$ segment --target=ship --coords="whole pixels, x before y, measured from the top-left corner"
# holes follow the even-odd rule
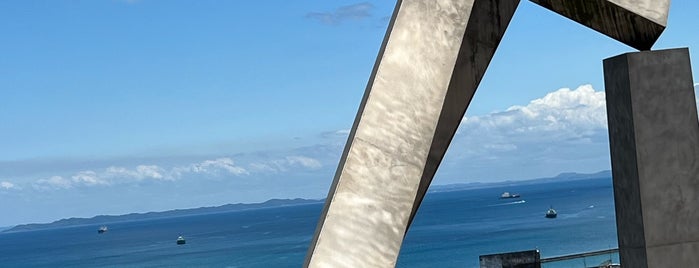
[[[102,226],[98,229],[97,233],[98,231],[98,234],[102,234],[108,231],[108,230],[107,226]]]
[[[556,218],[557,216],[557,214],[556,209],[555,211],[552,207],[546,212],[545,217],[548,218]]]
[[[518,194],[511,194],[508,192],[504,192],[504,193],[500,195],[502,196],[499,198],[503,199],[514,198],[518,198],[521,196]]]
[[[177,246],[178,245],[182,245],[186,243],[185,238],[184,240],[183,236],[179,236],[176,241]]]

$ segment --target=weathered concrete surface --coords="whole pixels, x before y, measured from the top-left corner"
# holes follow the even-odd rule
[[[533,2],[584,25],[639,50],[649,50],[665,29],[669,10],[670,0],[530,0]]]
[[[623,54],[604,61],[606,95],[619,246],[622,265],[626,267],[695,267],[699,262],[699,127],[688,49],[673,49],[672,50],[652,51]]]
[[[483,268],[540,268],[541,266],[540,258],[540,254],[538,250],[528,250],[530,251],[525,251],[506,253],[486,255],[479,256],[480,267]]]
[[[520,0],[445,0],[439,1],[403,0],[398,3],[344,151],[304,266],[319,267],[394,267],[408,224],[421,201],[437,168]]]

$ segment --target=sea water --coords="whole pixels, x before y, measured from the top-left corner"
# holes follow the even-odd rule
[[[303,262],[323,204],[313,204],[138,221],[110,223],[108,233],[97,234],[98,227],[93,225],[0,234],[0,267],[274,267],[300,267]],[[478,267],[478,255],[539,249],[543,257],[562,255],[617,247],[613,198],[611,178],[574,181],[505,186],[490,188],[428,193],[406,237],[398,259],[397,267]],[[499,199],[500,194],[505,191],[522,194],[520,199]],[[558,211],[557,219],[548,219],[543,216],[551,205]],[[186,245],[176,245],[176,239],[180,234],[186,238]]]

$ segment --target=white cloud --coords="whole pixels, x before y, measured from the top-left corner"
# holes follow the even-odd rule
[[[73,182],[73,183],[81,185],[93,186],[100,185],[109,185],[109,182],[99,177],[97,173],[93,171],[81,171],[71,177]]]
[[[199,163],[192,164],[188,166],[183,167],[179,167],[173,168],[172,173],[176,176],[180,176],[184,173],[204,173],[214,175],[220,175],[221,173],[228,174],[236,175],[237,176],[249,174],[249,172],[244,168],[236,165],[232,158],[218,158],[213,160],[206,160]]]
[[[114,179],[127,180],[142,180],[147,179],[164,180],[171,179],[171,177],[164,175],[165,170],[160,167],[156,165],[139,165],[134,169],[130,169],[122,167],[115,167],[113,166],[106,169],[104,173],[105,177]]]
[[[289,165],[298,165],[306,168],[313,169],[318,169],[322,167],[322,164],[317,160],[309,157],[301,156],[288,156],[290,157],[286,157],[286,160]]]
[[[606,108],[604,92],[594,90],[591,85],[583,85],[574,90],[563,88],[548,94],[542,98],[532,100],[527,106],[513,106],[502,112],[493,113],[481,116],[465,117],[461,124],[463,129],[477,129],[493,131],[513,135],[536,132],[552,132],[563,131],[567,134],[583,133],[589,130],[602,129],[606,128]]]
[[[130,178],[138,176],[135,172],[123,167],[119,167],[111,166],[112,167],[108,167],[105,171],[105,176],[111,178]]]
[[[156,165],[139,165],[133,168],[111,166],[101,171],[86,170],[80,171],[74,174],[68,179],[61,176],[53,176],[49,178],[37,180],[34,184],[35,188],[40,190],[53,189],[68,189],[80,186],[103,186],[132,183],[136,183],[145,180],[172,180],[186,173],[203,173],[215,175],[223,175],[227,174],[240,175],[248,174],[248,170],[236,165],[231,158],[219,158],[212,160],[206,160],[199,163],[192,164],[182,167],[175,167],[168,170],[162,168]],[[303,159],[296,159],[300,164],[307,165],[313,165],[313,162],[308,162]]]
[[[583,85],[574,90],[563,88],[531,101],[525,105],[514,105],[503,111],[480,115],[464,117],[440,170],[448,176],[474,178],[478,180],[531,178],[541,176],[555,175],[562,171],[596,171],[609,168],[609,158],[607,130],[606,104],[604,92],[595,90],[589,85]]]
[[[77,172],[68,179],[61,176],[55,176],[45,179],[39,179],[34,183],[34,187],[41,190],[54,189],[69,189],[80,186],[106,186],[120,184],[148,179],[161,180],[165,180],[170,178],[163,175],[164,169],[154,165],[139,165],[134,169],[130,169],[122,167],[108,167],[101,172],[97,172],[92,170],[85,170]]]
[[[138,165],[136,169],[139,178],[161,179],[164,179],[164,176],[162,174],[163,170],[159,167],[155,165]]]
[[[17,189],[17,185],[16,187],[13,183],[6,181],[1,181],[0,184],[0,188],[7,189]]]
[[[250,164],[251,171],[266,173],[271,173],[288,172],[288,171],[300,168],[305,169],[316,170],[322,168],[322,163],[318,160],[310,157],[298,155],[291,156],[287,156],[282,159],[277,159],[268,161],[258,162]]]
[[[374,8],[373,4],[366,2],[359,3],[345,6],[338,7],[334,12],[311,12],[305,15],[307,18],[317,20],[322,23],[331,25],[338,24],[344,21],[349,20],[360,20],[372,17],[371,12]]]
[[[442,173],[449,173],[450,177],[472,178],[479,180],[519,179],[552,176],[564,171],[593,172],[610,168],[605,91],[597,91],[590,85],[582,85],[574,90],[564,88],[551,92],[524,105],[514,105],[503,111],[464,117],[440,169]],[[699,83],[695,83],[695,90],[699,90]]]
[[[38,179],[34,185],[36,188],[43,189],[68,189],[73,187],[73,185],[72,181],[64,178],[60,176],[52,176],[52,177],[45,179]]]
[[[219,158],[214,160],[207,160],[200,163],[192,166],[194,172],[204,172],[208,173],[217,172],[218,170],[222,170],[226,171],[231,174],[236,175],[241,175],[249,173],[243,168],[235,165],[234,161],[230,158]]]

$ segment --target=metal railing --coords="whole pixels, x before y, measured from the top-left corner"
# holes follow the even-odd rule
[[[607,250],[603,250],[569,255],[546,258],[541,258],[541,268],[596,268],[621,267],[619,259],[618,249],[609,249]]]

